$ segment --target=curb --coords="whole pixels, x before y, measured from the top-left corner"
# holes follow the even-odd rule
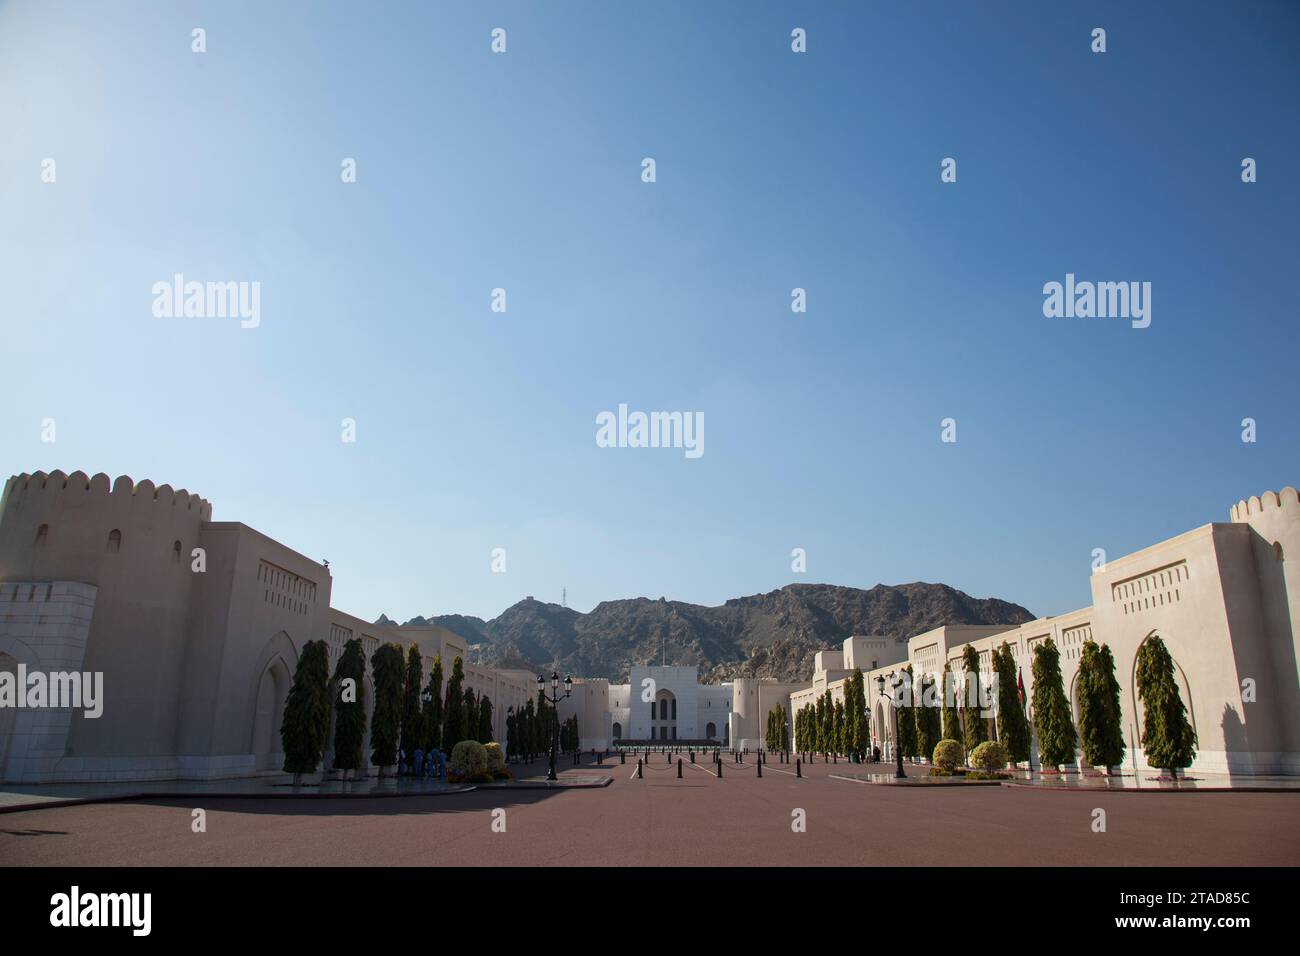
[[[1113,794],[1134,793],[1140,794],[1147,793],[1173,794],[1178,793],[1287,793],[1300,794],[1300,788],[1279,786],[1241,787],[1213,786],[1193,788],[1172,788],[1150,787],[1112,788],[1073,786],[1046,786],[1014,782],[1002,782],[1002,786],[1023,790]]]
[[[240,800],[285,799],[351,799],[447,796],[471,792],[480,788],[475,785],[464,785],[453,788],[419,793],[385,792],[374,793],[314,792],[283,792],[255,793],[187,791],[181,792],[154,790],[86,797],[52,798],[44,801],[0,806],[0,814],[81,805],[130,801],[167,799],[173,800]]]
[[[934,782],[927,779],[908,780],[908,782],[894,782],[894,778],[890,778],[889,782],[880,782],[834,774],[829,774],[827,779],[834,779],[871,786],[932,788],[941,787],[955,787],[1004,786],[1007,782],[999,780],[971,780],[940,778],[933,778]]]

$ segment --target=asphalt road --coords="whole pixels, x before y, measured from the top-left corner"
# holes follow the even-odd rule
[[[814,764],[800,780],[771,763],[760,780],[751,767],[725,766],[721,780],[701,767],[686,767],[682,780],[662,762],[635,780],[633,764],[565,769],[565,773],[607,772],[615,781],[603,789],[484,791],[448,796],[342,799],[214,799],[80,805],[0,815],[0,865],[539,865],[1063,865],[1300,865],[1300,793],[1127,793],[1053,792],[997,787],[896,788],[833,780],[828,775],[860,769]],[[206,833],[192,832],[194,807],[206,810]],[[1094,809],[1106,811],[1106,832],[1093,832]],[[802,811],[807,830],[795,833],[796,811]]]

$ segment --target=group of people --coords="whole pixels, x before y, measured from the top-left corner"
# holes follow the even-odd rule
[[[419,778],[425,777],[438,779],[445,777],[447,756],[440,748],[433,748],[427,753],[421,748],[417,747],[413,752],[411,761],[405,761],[403,753],[399,750],[398,755],[397,775]]]

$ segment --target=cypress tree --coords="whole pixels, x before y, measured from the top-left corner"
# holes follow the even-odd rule
[[[826,702],[823,694],[816,698],[814,713],[815,727],[814,750],[821,752],[826,751],[825,730],[825,712]]]
[[[415,749],[422,747],[426,735],[423,720],[423,706],[420,698],[423,680],[421,653],[417,645],[413,642],[408,649],[403,696],[402,718],[400,729],[401,748],[404,760],[408,763],[413,763]]]
[[[1089,638],[1082,646],[1078,675],[1079,699],[1079,727],[1080,747],[1086,760],[1093,766],[1107,769],[1118,766],[1122,763],[1126,748],[1123,740],[1120,701],[1120,688],[1114,674],[1114,660],[1107,645],[1098,645]]]
[[[916,700],[915,715],[917,744],[916,748],[921,758],[929,760],[941,737],[941,719],[939,701],[935,700],[936,681],[933,675],[923,674],[921,678],[919,694]]]
[[[1144,708],[1141,742],[1147,762],[1154,767],[1165,769],[1176,779],[1178,769],[1189,767],[1196,757],[1197,738],[1188,718],[1177,684],[1173,660],[1160,637],[1152,635],[1138,649],[1136,673],[1138,696]]]
[[[463,723],[465,740],[477,740],[479,728],[479,713],[477,697],[472,688],[466,687],[464,694],[464,712]]]
[[[373,653],[371,661],[372,681],[375,697],[371,730],[371,762],[380,768],[381,775],[384,767],[393,766],[397,763],[399,734],[405,669],[401,645],[390,643],[381,646]]]
[[[535,707],[533,699],[529,698],[526,702],[521,714],[522,722],[520,729],[520,737],[521,755],[530,760],[537,753],[536,746],[537,741]]]
[[[365,658],[360,639],[354,638],[347,641],[337,664],[332,683],[332,693],[337,711],[335,726],[333,768],[344,772],[357,770],[361,766],[367,718],[365,704]],[[344,681],[352,681],[345,688]]]
[[[1030,760],[1031,736],[1027,718],[1017,690],[1017,673],[1010,646],[1004,641],[994,658],[994,662],[998,679],[998,717],[1000,725],[1000,739],[1007,751],[1009,760],[1014,763]]]
[[[865,704],[863,676],[860,668],[855,668],[845,684],[846,734],[846,752],[859,757],[864,751],[863,737]]]
[[[456,744],[467,738],[466,729],[464,722],[464,694],[463,687],[464,675],[462,659],[458,655],[453,660],[451,676],[448,681],[445,699],[442,746],[449,752]]]
[[[946,662],[942,676],[943,687],[941,705],[942,715],[942,737],[956,742],[960,745],[964,739],[951,670],[950,662]]]
[[[974,645],[966,645],[962,657],[967,683],[963,697],[963,716],[965,748],[968,754],[988,738],[986,719],[982,714],[982,702],[983,696],[980,690],[979,660]]]
[[[834,701],[833,748],[834,752],[841,753],[846,753],[846,713],[843,701]]]
[[[516,756],[517,752],[516,718],[512,711],[508,711],[506,722],[506,754],[508,758],[512,758]]]
[[[896,689],[896,704],[898,711],[898,747],[905,758],[916,758],[918,751],[917,727],[913,695],[914,691],[912,683],[913,668],[909,665],[901,669],[899,683]]]
[[[555,706],[547,699],[545,689],[538,691],[536,724],[537,730],[537,745],[539,754],[548,754],[556,744],[555,739],[558,719]]]
[[[425,709],[426,752],[442,746],[443,712],[443,673],[441,655],[435,657],[428,685],[430,700]]]
[[[1077,736],[1071,717],[1059,664],[1059,653],[1051,637],[1034,647],[1032,670],[1034,685],[1033,696],[1034,725],[1038,736],[1042,763],[1050,767],[1071,763],[1076,759]]]
[[[327,649],[324,641],[307,641],[296,665],[293,682],[287,698],[280,730],[284,760],[283,771],[293,774],[295,784],[300,782],[302,773],[314,773],[320,762],[328,732],[331,702]]]
[[[493,720],[493,710],[491,700],[485,694],[480,701],[478,713],[478,734],[477,738],[480,743],[485,744],[493,742],[492,724]]]

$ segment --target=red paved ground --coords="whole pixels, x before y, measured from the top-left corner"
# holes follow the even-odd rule
[[[643,780],[630,779],[634,765],[603,767],[616,781],[606,789],[486,792],[437,797],[341,799],[206,800],[208,833],[191,833],[191,803],[97,804],[0,815],[0,864],[109,865],[437,865],[441,864],[754,865],[835,864],[1300,865],[1300,793],[1118,794],[1047,792],[1002,788],[892,788],[832,780],[829,772],[859,772],[857,767],[812,765],[803,780],[778,772],[789,767],[771,763],[760,781],[751,769],[725,765],[723,780],[688,766],[681,781],[669,770],[649,770]],[[1108,833],[1091,832],[1093,808],[1108,811]],[[791,813],[797,807],[807,811],[807,833],[791,832]],[[507,832],[491,832],[492,809],[506,809]],[[593,773],[587,765],[564,773]]]

